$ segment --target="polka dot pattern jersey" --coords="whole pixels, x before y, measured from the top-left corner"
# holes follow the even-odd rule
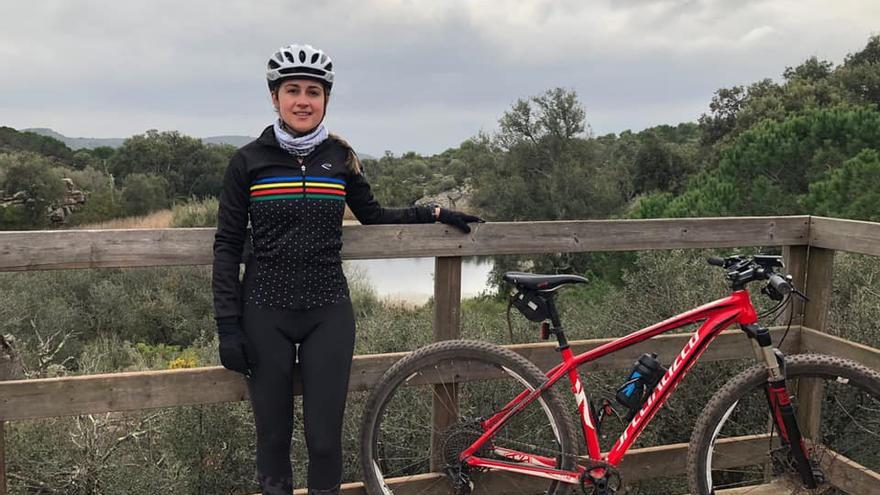
[[[349,297],[348,288],[341,266],[342,221],[346,203],[362,224],[397,223],[428,223],[434,220],[428,207],[382,208],[374,198],[362,171],[353,169],[347,164],[351,151],[346,145],[331,136],[300,161],[279,147],[270,125],[258,139],[239,149],[232,158],[225,174],[218,214],[218,225],[214,243],[213,286],[215,315],[217,319],[240,317],[243,304],[290,310],[305,310],[334,304]],[[252,255],[244,255],[246,266],[243,282],[239,280],[240,265],[245,251],[248,223],[251,231]]]

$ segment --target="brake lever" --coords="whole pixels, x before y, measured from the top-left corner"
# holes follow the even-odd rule
[[[792,292],[804,301],[809,302],[810,300],[805,294],[798,289],[793,286],[792,287]]]
[[[808,302],[811,300],[793,284],[793,276],[790,274],[784,276],[791,287],[791,292],[799,297],[803,301]]]

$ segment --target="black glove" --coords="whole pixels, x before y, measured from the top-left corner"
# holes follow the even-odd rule
[[[241,373],[250,378],[256,364],[256,352],[252,344],[244,333],[237,318],[222,318],[217,321],[218,326],[219,344],[219,354],[222,365],[227,369]]]
[[[456,211],[443,208],[440,208],[439,214],[437,219],[441,222],[445,224],[451,225],[459,229],[465,233],[470,233],[471,229],[468,223],[484,223],[484,220],[479,217]]]

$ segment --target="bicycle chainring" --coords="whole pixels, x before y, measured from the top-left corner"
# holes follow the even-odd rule
[[[622,481],[619,472],[612,466],[605,463],[592,463],[584,472],[581,476],[581,489],[585,495],[615,495],[622,486]],[[601,470],[602,474],[599,476],[592,474],[595,470]]]

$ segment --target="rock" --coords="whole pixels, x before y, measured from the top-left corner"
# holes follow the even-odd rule
[[[65,195],[58,204],[54,203],[47,206],[47,217],[54,224],[61,224],[66,223],[71,214],[87,201],[87,194],[77,188],[72,179],[68,178],[63,178],[66,190]],[[0,207],[20,207],[30,205],[36,202],[36,199],[31,197],[27,191],[19,191],[9,196],[0,195]]]
[[[472,191],[470,185],[467,185],[450,190],[441,192],[437,194],[425,196],[416,201],[416,205],[436,204],[444,208],[462,211],[473,212],[473,208],[471,205]]]
[[[0,380],[24,379],[24,372],[20,357],[15,347],[13,337],[9,335],[0,335]]]

